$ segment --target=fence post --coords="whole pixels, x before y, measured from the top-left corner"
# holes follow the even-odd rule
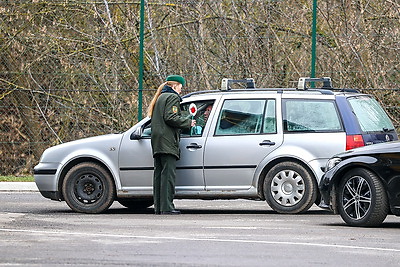
[[[311,61],[311,73],[310,77],[313,78],[315,78],[316,70],[315,71],[316,59],[316,40],[317,20],[317,0],[313,0],[313,10],[312,29],[312,42]],[[313,81],[310,86],[312,88],[316,87],[315,86]]]
[[[145,0],[141,0],[140,7],[140,22],[139,43],[139,66],[138,93],[138,121],[142,120],[142,113],[143,83],[143,74],[144,62],[143,64],[144,58],[144,16]]]

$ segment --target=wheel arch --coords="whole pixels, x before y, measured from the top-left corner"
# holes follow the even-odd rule
[[[331,196],[330,196],[332,208],[336,211],[338,210],[338,199],[337,197],[339,192],[338,191],[339,185],[342,179],[346,174],[352,170],[359,168],[367,170],[371,172],[380,179],[380,180],[385,188],[386,192],[387,190],[387,182],[372,168],[369,165],[362,162],[355,162],[357,163],[349,164],[338,169],[338,170],[334,175],[332,179],[330,184],[331,190],[330,189]]]
[[[265,200],[264,189],[264,179],[267,174],[271,169],[274,166],[282,162],[293,162],[299,164],[303,167],[309,172],[316,183],[317,183],[316,175],[310,166],[301,160],[297,158],[291,157],[280,157],[282,158],[277,158],[271,161],[266,165],[265,165],[260,174],[258,178],[257,188],[257,192],[260,199]],[[317,200],[321,199],[320,198],[320,194],[318,189],[317,191]]]
[[[62,191],[62,186],[66,175],[71,168],[81,163],[94,163],[104,168],[110,176],[111,178],[112,176],[113,184],[113,185],[116,190],[116,182],[115,178],[110,169],[105,163],[95,158],[89,157],[80,157],[72,160],[65,165],[62,170],[59,176],[58,184],[57,185],[58,191],[60,195],[60,198],[63,202],[64,198]]]

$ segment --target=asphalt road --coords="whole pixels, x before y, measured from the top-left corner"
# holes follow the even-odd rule
[[[176,207],[184,213],[178,216],[167,216],[153,215],[152,209],[139,213],[132,212],[115,203],[107,213],[96,215],[73,213],[64,202],[57,202],[45,199],[37,192],[0,192],[0,266],[323,266],[400,266],[400,217],[388,216],[381,228],[356,228],[346,226],[338,216],[314,206],[308,213],[301,215],[283,215],[273,212],[266,203],[245,200],[219,201],[175,200]]]

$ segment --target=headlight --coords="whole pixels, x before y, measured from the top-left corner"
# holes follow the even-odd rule
[[[339,158],[332,158],[327,161],[325,171],[328,171],[334,167],[341,162],[341,159]]]

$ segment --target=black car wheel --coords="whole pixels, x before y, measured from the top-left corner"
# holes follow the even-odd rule
[[[273,167],[267,174],[264,181],[264,194],[267,202],[272,209],[280,213],[301,213],[307,211],[312,206],[316,199],[317,195],[317,186],[315,181],[308,171],[300,164],[293,162],[281,162]]]
[[[338,194],[338,210],[343,220],[348,224],[354,226],[376,226],[381,224],[387,216],[389,208],[387,194],[381,181],[375,174],[368,170],[360,168],[352,170],[345,175],[343,180],[340,182]]]
[[[93,163],[80,163],[69,170],[64,179],[62,187],[62,191],[65,201],[72,210],[85,213],[100,213],[108,209],[114,200],[116,190],[112,179],[109,173],[104,168],[97,164]]]

